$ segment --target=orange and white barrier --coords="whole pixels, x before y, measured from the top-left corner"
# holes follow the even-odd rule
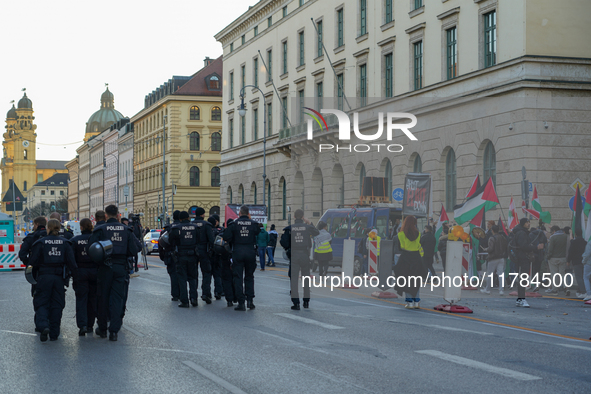
[[[369,274],[372,275],[377,275],[378,273],[378,263],[377,240],[371,240],[369,241],[368,262],[369,262],[368,266]]]
[[[0,244],[0,270],[4,270],[25,269],[26,267],[20,260],[18,256],[18,252],[20,251],[21,243],[17,244]]]

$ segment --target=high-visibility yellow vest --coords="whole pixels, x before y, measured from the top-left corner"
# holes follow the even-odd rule
[[[328,253],[333,251],[331,245],[329,241],[326,241],[319,245],[314,249],[314,252],[321,254]]]
[[[414,241],[410,241],[402,231],[400,231],[397,235],[398,239],[400,243],[400,247],[402,250],[411,251],[419,251],[421,256],[425,255],[424,254],[422,247],[420,243],[420,236],[417,237]]]

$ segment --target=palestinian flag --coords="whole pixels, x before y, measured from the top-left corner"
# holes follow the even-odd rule
[[[489,178],[485,184],[477,189],[471,197],[467,199],[467,201],[454,207],[454,218],[457,223],[461,225],[461,224],[472,221],[477,217],[499,204],[499,201],[491,178]],[[483,220],[481,216],[479,220]]]
[[[538,197],[537,190],[537,186],[534,186],[533,198],[532,199],[531,210],[537,213],[537,215],[532,214],[533,217],[537,219],[541,219],[543,223],[550,223],[551,221],[551,216],[550,212],[545,212],[543,211]]]
[[[468,199],[473,196],[477,189],[481,187],[481,183],[480,181],[479,174],[477,174],[470,189],[469,189],[468,193],[465,198],[466,199]]]
[[[506,228],[504,223],[501,218],[501,216],[499,216],[498,225],[499,229],[503,229],[501,230],[508,236],[509,234]]]
[[[513,197],[511,197],[508,216],[508,224],[509,230],[512,230],[518,223],[519,225],[519,220],[513,199]]]
[[[578,184],[577,187],[573,204],[573,217],[571,229],[573,234],[576,234],[579,230],[583,235],[583,225],[584,221],[583,206],[580,190]]]
[[[437,253],[438,249],[439,237],[441,236],[443,229],[443,224],[449,222],[449,220],[443,204],[442,203],[442,207],[440,216],[438,221],[436,225],[435,233],[436,243],[435,249],[435,253]]]
[[[585,196],[585,204],[583,210],[584,214],[588,216],[585,232],[584,236],[587,241],[591,241],[591,180],[589,186],[587,189]]]

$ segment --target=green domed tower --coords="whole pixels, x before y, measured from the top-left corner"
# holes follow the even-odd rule
[[[109,91],[108,86],[106,90],[101,96],[101,105],[100,109],[91,115],[86,125],[86,131],[84,139],[85,142],[94,136],[97,135],[116,122],[124,117],[121,113],[114,109],[114,97],[113,93]]]

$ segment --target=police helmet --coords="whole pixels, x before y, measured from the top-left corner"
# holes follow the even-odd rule
[[[33,267],[30,265],[26,267],[25,272],[25,277],[28,282],[33,285],[37,283],[35,278],[33,274]]]
[[[169,232],[167,231],[162,234],[161,235],[158,241],[162,246],[166,248],[170,247],[170,245]]]
[[[113,244],[109,239],[104,241],[99,241],[95,242],[90,246],[88,250],[88,254],[91,259],[94,263],[104,263],[109,257],[112,253]]]

